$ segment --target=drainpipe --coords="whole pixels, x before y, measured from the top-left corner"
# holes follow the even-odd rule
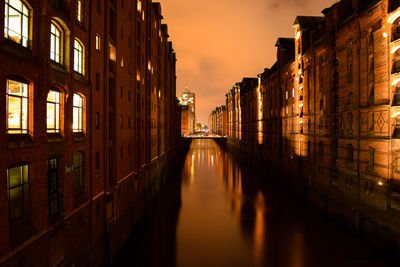
[[[361,73],[361,67],[360,69],[361,63],[360,55],[361,41],[361,26],[358,18],[357,16],[358,28],[358,44],[357,48],[358,64],[358,73],[359,71],[358,80],[358,118],[357,122],[358,126],[357,143],[358,148],[357,151],[357,183],[357,199],[356,222],[356,226],[358,226],[360,222],[360,202],[359,204],[360,198],[360,180],[361,182],[360,173],[360,153],[361,145],[360,147],[361,142],[360,138],[361,128],[360,120],[361,116],[361,102],[360,98],[361,94],[361,81],[360,77]]]

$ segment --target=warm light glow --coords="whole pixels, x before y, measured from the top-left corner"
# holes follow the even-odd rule
[[[385,31],[383,34],[383,37],[387,38],[388,36],[388,35]]]
[[[60,93],[55,91],[50,90],[47,97],[47,132],[50,133],[58,133],[60,130]]]
[[[76,94],[74,94],[73,97],[73,132],[82,132],[83,130],[83,99],[80,95]]]
[[[297,41],[301,36],[301,32],[299,31],[297,31],[296,38]]]
[[[398,45],[392,49],[391,52],[393,55],[400,47],[400,45]]]
[[[28,133],[28,84],[23,83],[16,81],[11,80],[7,80],[7,85],[6,98],[7,104],[7,134],[24,134]]]
[[[378,184],[379,186],[383,186],[383,182],[381,181],[379,181]]]
[[[6,1],[5,6],[4,15],[5,13],[4,22],[4,36],[9,39],[15,42],[20,44],[25,47],[29,47],[29,32],[30,16],[30,12],[26,5],[22,1],[18,0],[12,1]]]
[[[400,83],[400,79],[395,79],[392,83],[392,85],[396,85],[399,81]]]
[[[399,17],[400,17],[400,10],[398,10],[392,14],[388,19],[387,22],[391,24]]]

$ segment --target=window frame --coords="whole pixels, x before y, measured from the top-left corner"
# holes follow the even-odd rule
[[[76,19],[79,23],[83,24],[83,12],[84,10],[83,5],[83,1],[81,0],[76,0]]]
[[[10,40],[27,48],[31,48],[31,9],[29,5],[24,1],[18,0],[21,4],[21,10],[17,9],[18,8],[9,4],[10,0],[5,0],[4,5],[4,37]],[[11,9],[18,13],[20,17],[19,21],[20,25],[20,32],[16,32],[12,29],[9,28],[10,22],[9,16],[10,12],[10,8]],[[17,34],[17,36],[10,36],[10,31]],[[14,38],[19,38],[19,40],[15,40]],[[23,41],[25,37],[26,41]]]
[[[25,220],[29,217],[30,206],[29,181],[29,163],[22,163],[19,165],[13,166],[7,169],[7,187],[8,203],[9,221],[11,227],[15,223],[21,222]],[[10,198],[11,192],[9,192],[13,190],[21,188],[21,194],[20,199],[22,206],[20,207],[22,210],[20,216],[14,218],[12,211],[12,202]],[[21,172],[20,183],[15,185],[10,186],[10,169],[21,168]],[[25,167],[26,175],[26,180],[24,174],[24,169]],[[26,197],[25,192],[27,195]]]
[[[73,122],[72,127],[73,133],[83,133],[84,131],[84,98],[82,95],[75,93],[73,95]],[[75,100],[78,100],[78,98],[75,98],[75,96],[78,97],[80,102],[77,103]],[[77,120],[77,124],[75,127],[76,119]],[[77,113],[74,112],[77,111]],[[77,116],[79,117],[74,117]]]
[[[49,158],[47,162],[47,166],[48,188],[48,194],[49,214],[50,218],[52,218],[58,215],[60,211],[59,203],[58,199],[59,195],[59,177],[58,170],[59,170],[58,166],[59,166],[57,158]],[[54,190],[52,190],[53,188],[53,181],[51,180],[52,176],[49,176],[53,174],[55,174],[55,179]],[[51,205],[55,203],[55,206],[54,206]],[[55,212],[53,209],[55,207]]]
[[[78,151],[73,154],[73,170],[74,174],[73,189],[75,195],[83,195],[85,186],[84,185],[85,181],[84,176],[84,153],[80,151]]]
[[[85,68],[84,67],[85,62],[84,59],[85,53],[85,49],[83,44],[78,38],[74,38],[74,58],[73,69],[74,71],[83,75],[84,75]]]
[[[53,20],[51,21],[50,30],[50,60],[57,63],[62,65],[63,63],[63,49],[64,33],[62,28],[58,23]],[[53,33],[53,26],[56,31],[58,31],[59,36],[57,36],[57,32]],[[53,45],[53,39],[56,40],[55,42],[54,40],[54,48]],[[57,56],[57,48],[58,50],[58,59]],[[57,44],[57,39],[58,41],[58,46]],[[52,50],[54,49],[55,51]]]
[[[61,94],[58,90],[50,89],[47,96],[46,103],[46,129],[47,133],[56,133],[56,134],[61,132]],[[49,128],[48,121],[48,115],[49,105],[53,105],[55,117],[54,115],[54,122],[55,128]],[[49,96],[53,91],[58,97],[58,99],[56,96],[54,101],[49,101]]]
[[[30,105],[29,100],[30,102],[30,96],[29,85],[27,81],[20,80],[13,78],[7,78],[6,81],[6,130],[7,134],[29,134],[29,119]],[[20,111],[19,118],[19,128],[9,128],[9,122],[10,98],[19,98],[19,107]],[[26,93],[22,93],[19,95],[8,92],[10,91],[9,83],[10,81],[18,83],[22,86],[26,86]],[[24,110],[23,106],[26,106],[26,111],[24,115]],[[25,124],[24,121],[24,117],[25,119]]]

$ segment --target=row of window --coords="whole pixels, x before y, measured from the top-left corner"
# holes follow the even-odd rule
[[[5,38],[9,39],[25,47],[30,47],[30,42],[31,12],[27,5],[21,0],[6,0],[5,3],[4,28],[4,34]],[[50,59],[56,63],[63,64],[63,54],[65,35],[59,23],[52,21],[50,31]],[[81,41],[77,37],[74,40],[74,49],[73,53],[74,59],[73,70],[81,74],[84,74],[84,47]],[[77,18],[78,22],[82,22],[83,18],[82,7],[82,0],[77,0]],[[96,49],[100,50],[100,40],[96,37]]]
[[[7,108],[7,134],[28,134],[29,130],[29,108],[31,99],[30,98],[29,86],[26,82],[8,79],[7,82],[6,98]],[[47,96],[47,133],[60,133],[60,129],[62,98],[62,93],[54,90],[50,90]],[[84,100],[82,96],[78,94],[73,94],[73,124],[72,126],[73,132],[83,132]]]
[[[29,217],[30,198],[31,193],[30,190],[30,177],[29,164],[24,163],[7,169],[7,186],[8,198],[9,216],[10,224],[23,222]],[[59,204],[59,179],[58,172],[59,170],[57,157],[48,160],[47,164],[48,184],[48,194],[49,214],[51,218],[59,214],[60,209]],[[77,195],[84,195],[84,177],[83,152],[76,152],[73,156],[74,194]]]

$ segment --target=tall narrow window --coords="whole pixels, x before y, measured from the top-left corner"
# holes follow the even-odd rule
[[[348,83],[351,83],[353,80],[353,47],[352,42],[350,42],[347,48],[347,79]]]
[[[5,5],[4,28],[4,36],[9,39],[15,42],[20,44],[25,47],[29,47],[29,43],[30,41],[29,37],[30,17],[30,11],[26,5],[20,0],[5,0]]]
[[[76,195],[80,195],[84,193],[84,176],[83,157],[83,153],[81,152],[75,152],[73,156],[73,160],[74,180],[74,192]]]
[[[78,22],[81,22],[82,24],[83,20],[83,9],[82,0],[77,0],[76,14]]]
[[[100,36],[96,34],[95,39],[95,47],[97,51],[100,51],[101,49],[101,38]]]
[[[50,59],[58,63],[61,63],[61,51],[62,37],[60,29],[53,23],[51,23],[50,45]]]
[[[27,164],[7,169],[7,182],[8,200],[10,221],[10,225],[16,222],[18,222],[24,219],[28,216],[29,210],[29,169]]]
[[[83,99],[80,95],[76,94],[74,94],[73,99],[73,132],[83,132]]]
[[[371,147],[369,149],[369,162],[368,166],[371,171],[374,167],[375,159],[375,149]]]
[[[7,80],[6,103],[7,101],[7,134],[28,134],[28,114],[29,110],[28,105],[29,103],[28,84],[23,82],[12,80]]]
[[[54,159],[49,159],[47,163],[48,185],[48,194],[49,210],[49,214],[51,218],[59,213],[58,198],[58,163],[56,158],[52,158]]]
[[[347,162],[349,163],[353,163],[354,159],[354,149],[352,145],[353,144],[348,144],[347,149]]]
[[[74,42],[74,71],[75,71],[81,74],[84,74],[83,59],[84,61],[84,50],[83,46],[78,39],[75,39]]]
[[[47,97],[47,132],[50,133],[59,133],[60,131],[60,93],[52,90],[50,90]]]

